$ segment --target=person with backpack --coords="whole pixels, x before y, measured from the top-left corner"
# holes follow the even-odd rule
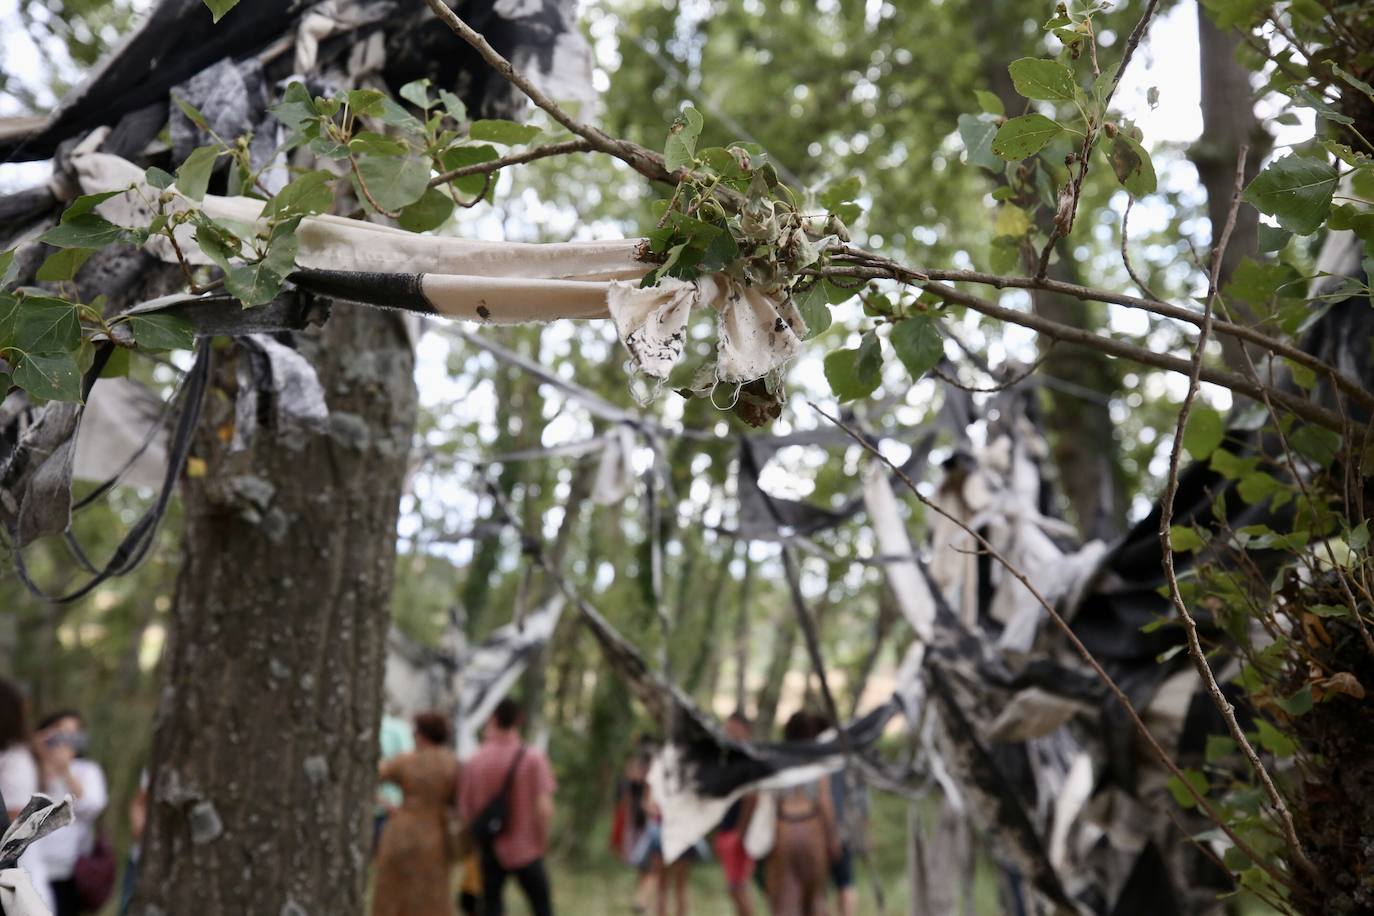
[[[504,913],[503,892],[507,876],[513,876],[526,897],[532,916],[553,916],[549,878],[544,862],[553,812],[553,800],[556,784],[547,758],[540,750],[523,745],[519,734],[523,718],[520,706],[509,698],[501,701],[484,727],[482,745],[466,763],[459,795],[460,814],[480,852],[482,878],[482,904],[479,912],[485,916],[500,916]]]

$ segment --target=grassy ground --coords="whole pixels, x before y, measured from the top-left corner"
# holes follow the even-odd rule
[[[873,889],[874,877],[884,890],[886,914],[908,913],[909,890],[906,875],[906,802],[888,796],[876,796],[869,831],[872,871],[857,865],[861,915],[878,914]],[[554,857],[551,866],[555,905],[560,912],[568,914],[606,914],[610,916],[629,916],[635,881],[634,872],[605,855],[586,865],[576,865]],[[718,862],[707,861],[692,867],[689,904],[692,916],[733,916]],[[975,913],[992,915],[999,913],[995,878],[990,868],[980,867],[975,887]],[[527,912],[516,888],[507,890],[508,913],[523,914]],[[756,912],[764,912],[764,897],[756,893]]]

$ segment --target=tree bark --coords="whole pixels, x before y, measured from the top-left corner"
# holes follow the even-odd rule
[[[331,412],[328,433],[279,434],[261,427],[243,453],[231,454],[226,443],[232,430],[235,350],[222,351],[192,455],[205,462],[204,473],[184,481],[186,530],[153,744],[149,823],[133,912],[141,914],[285,914],[358,913],[363,902],[370,802],[375,782],[382,673],[394,563],[398,507],[415,419],[414,358],[400,314],[338,306],[324,330],[298,335],[300,349],[317,369]]]
[[[1227,217],[1235,184],[1235,167],[1241,145],[1250,146],[1245,169],[1246,184],[1257,174],[1271,143],[1254,113],[1251,71],[1236,61],[1236,52],[1243,40],[1239,31],[1217,29],[1199,3],[1197,10],[1201,83],[1202,136],[1187,151],[1207,194],[1209,218],[1214,244]],[[1246,256],[1253,257],[1258,250],[1259,213],[1245,202],[1239,207],[1230,240],[1221,262],[1219,278],[1223,286]],[[1224,360],[1236,371],[1248,371],[1240,342],[1228,337],[1220,338]],[[1226,304],[1233,312],[1245,306],[1232,300]],[[1233,316],[1242,322],[1251,316],[1246,310]]]

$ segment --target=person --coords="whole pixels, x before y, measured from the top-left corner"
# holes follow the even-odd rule
[[[775,840],[768,862],[768,894],[772,916],[823,916],[827,913],[826,884],[830,864],[840,858],[840,847],[828,777],[778,793]],[[793,715],[784,726],[784,740],[788,742],[809,741],[818,733],[816,716],[804,711]]]
[[[656,889],[655,916],[667,916],[670,895],[676,902],[676,916],[688,916],[688,881],[692,860],[699,854],[697,848],[690,849],[671,863],[665,863],[662,847],[662,811],[654,801],[652,788],[646,784],[643,799],[648,825],[640,844],[641,850],[638,856],[640,861],[648,863],[654,876],[653,884]]]
[[[546,756],[537,749],[523,745],[519,733],[523,718],[520,706],[511,699],[502,699],[483,729],[483,742],[465,766],[465,775],[460,790],[460,812],[464,823],[473,823],[510,781],[506,802],[507,814],[502,831],[489,843],[480,843],[482,908],[483,916],[500,916],[504,913],[503,894],[507,876],[513,876],[524,894],[533,916],[549,916],[553,913],[550,886],[544,861],[551,824],[556,783]]]
[[[754,795],[746,795],[733,803],[717,827],[713,841],[714,852],[722,867],[728,892],[737,916],[752,916],[753,910],[749,884],[755,865],[744,847],[744,837],[756,800]],[[743,712],[737,711],[726,720],[725,731],[728,737],[738,741],[748,741],[751,736],[751,723]]]
[[[40,772],[29,729],[28,697],[12,682],[0,677],[0,794],[3,798],[9,820],[17,817],[32,797],[40,791]],[[56,907],[43,863],[32,845],[20,858],[18,866],[26,871],[36,892],[50,910]]]
[[[379,729],[379,763],[383,763],[402,754],[413,751],[415,747],[412,730],[404,718],[387,710],[383,716]],[[400,787],[383,781],[377,788],[374,809],[373,856],[375,856],[382,829],[390,812],[401,804],[403,796]]]
[[[415,750],[392,757],[379,765],[378,780],[396,784],[402,791],[401,804],[391,811],[382,829],[376,856],[376,875],[371,912],[372,916],[452,916],[454,909],[450,886],[451,865],[447,824],[459,777],[459,762],[449,746],[452,731],[446,718],[436,712],[423,712],[413,718]]]
[[[655,749],[653,739],[644,736],[638,739],[633,753],[627,761],[616,789],[616,801],[611,840],[613,851],[622,861],[636,869],[637,877],[632,909],[635,914],[647,913],[656,892],[655,883],[656,875],[646,856],[640,853],[640,845],[648,827],[648,817],[644,803],[647,786],[647,777]]]
[[[854,846],[863,842],[863,825],[866,819],[867,807],[862,784],[857,782],[852,793],[846,768],[842,768],[829,775],[829,785],[835,820],[840,837],[840,856],[832,862],[829,871],[830,879],[837,891],[839,916],[856,916],[858,909],[858,890],[855,884],[854,865]],[[834,729],[834,722],[826,716],[821,716],[817,721],[817,727],[821,733]]]
[[[80,714],[73,710],[63,710],[49,715],[40,721],[36,736],[35,746],[39,753],[45,794],[55,799],[70,795],[73,802],[73,822],[65,828],[55,831],[33,844],[35,855],[42,860],[54,901],[54,916],[77,916],[86,908],[74,877],[78,859],[93,852],[97,838],[96,822],[108,802],[106,776],[98,763],[85,757],[86,739]]]

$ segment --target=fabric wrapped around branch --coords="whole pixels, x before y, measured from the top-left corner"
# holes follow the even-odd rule
[[[646,243],[634,239],[543,244],[481,241],[412,233],[407,230],[331,215],[303,218],[296,232],[298,269],[289,279],[311,292],[368,304],[495,324],[613,318],[622,341],[643,373],[663,380],[682,357],[690,311],[709,307],[717,312],[717,377],[729,383],[747,382],[781,368],[797,354],[806,326],[785,292],[766,292],[719,273],[691,282],[667,279],[655,287],[638,285],[652,266],[638,258]],[[119,157],[83,149],[70,159],[85,194],[124,191],[98,205],[99,214],[125,228],[147,227],[155,213],[154,203],[165,192],[145,183],[143,170]],[[230,225],[259,226],[264,202],[253,198],[207,195],[196,205],[173,188],[168,210],[175,213],[198,205],[209,217]],[[195,242],[195,226],[185,222],[174,229],[176,249],[164,235],[149,240],[146,247],[165,262],[178,261],[177,247],[189,265],[208,266],[214,263]]]

